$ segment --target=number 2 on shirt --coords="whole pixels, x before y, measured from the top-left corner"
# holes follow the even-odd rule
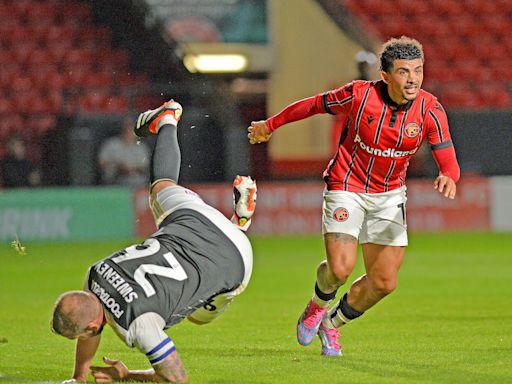
[[[187,276],[186,272],[176,258],[170,251],[162,255],[170,266],[168,267],[151,264],[142,264],[134,271],[134,279],[143,289],[147,297],[153,296],[156,292],[154,288],[146,277],[146,274],[153,274],[173,279],[179,281],[187,280]],[[137,249],[137,245],[131,246],[125,249],[125,253],[113,258],[112,261],[116,263],[120,263],[126,261],[151,256],[158,252],[160,249],[160,243],[155,239],[149,238],[141,245],[145,247]]]

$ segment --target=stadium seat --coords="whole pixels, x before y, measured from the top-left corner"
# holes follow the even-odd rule
[[[111,49],[112,45],[112,34],[110,28],[101,26],[93,27],[89,26],[83,28],[81,32],[77,37],[75,41],[78,47],[84,48],[95,49]]]
[[[495,109],[508,109],[512,108],[512,98],[509,91],[500,83],[488,83],[485,87],[481,87],[478,91],[478,96],[482,104],[488,105]]]
[[[34,114],[28,117],[25,121],[26,128],[32,132],[35,137],[43,135],[52,129],[56,127],[57,121],[55,115],[51,114],[43,113],[38,114]]]
[[[80,87],[83,81],[90,72],[90,63],[85,63],[83,64],[78,64],[74,66],[67,66],[64,73],[66,81],[66,87]]]
[[[15,111],[15,109],[12,100],[9,98],[4,96],[0,96],[0,115],[11,113]]]
[[[70,22],[80,24],[86,24],[90,23],[92,15],[92,9],[88,4],[80,2],[72,1],[70,2],[64,2],[59,8],[59,15],[61,19]]]
[[[55,44],[60,45],[65,45],[69,47],[73,46],[73,40],[78,33],[80,29],[73,24],[54,24],[47,29],[44,33],[44,41],[46,46],[50,47]]]
[[[63,101],[63,97],[61,89],[50,88],[46,93],[45,98],[47,99],[48,105],[48,112],[52,113],[53,114],[58,114],[62,111]]]
[[[494,1],[480,0],[464,0],[463,5],[465,12],[470,13],[478,17],[489,15],[493,15],[497,13],[497,7]]]
[[[507,82],[505,87],[499,91],[501,108],[507,104],[512,96],[512,38],[512,23],[510,18],[512,14],[512,1],[508,0],[489,1],[485,0],[432,0],[428,2],[412,2],[408,0],[397,0],[392,4],[377,0],[339,0],[341,4],[362,21],[361,25],[378,31],[376,36],[383,39],[404,34],[416,38],[422,42],[426,57],[425,69],[427,76],[426,84],[433,89],[437,89],[450,108],[487,108],[482,103],[488,103],[488,108],[496,108],[488,94],[484,97],[480,97],[477,91],[469,88],[466,83],[473,81],[478,82],[500,81]]]
[[[37,49],[37,45],[33,42],[26,40],[20,40],[13,48],[12,50],[14,57],[15,62],[19,64],[25,64],[28,58],[35,49]]]
[[[50,64],[54,64],[55,62],[54,58],[48,50],[40,48],[37,48],[30,52],[25,62],[29,66],[35,67],[42,66]]]
[[[6,138],[16,133],[21,131],[23,127],[23,119],[20,114],[14,113],[7,114],[2,114],[0,120],[0,137],[4,143]]]
[[[82,80],[82,86],[88,88],[109,87],[113,84],[112,73],[108,71],[91,71],[86,74]]]
[[[102,111],[109,113],[125,113],[128,111],[129,103],[127,98],[121,95],[117,95],[119,96],[112,96],[108,97],[104,104],[102,106]]]
[[[87,66],[91,66],[93,62],[94,58],[94,53],[91,49],[79,48],[75,48],[68,51],[64,57],[63,65],[68,66],[73,66],[78,65]]]
[[[53,72],[49,72],[47,76],[46,83],[48,88],[51,89],[56,89],[60,90],[68,87],[74,85],[70,83],[68,78],[68,74],[55,71]]]

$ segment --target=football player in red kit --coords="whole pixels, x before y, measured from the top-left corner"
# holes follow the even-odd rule
[[[302,345],[310,345],[317,334],[321,340],[323,356],[338,356],[342,354],[339,344],[339,328],[360,316],[396,288],[398,273],[408,244],[405,207],[406,201],[405,177],[410,158],[418,151],[422,143],[427,139],[440,172],[434,182],[434,188],[447,198],[454,199],[460,172],[449,130],[446,113],[436,97],[421,89],[424,73],[424,56],[421,44],[414,39],[403,36],[391,39],[384,44],[380,55],[381,79],[377,81],[354,81],[334,90],[295,102],[266,120],[252,122],[248,130],[248,137],[251,144],[267,142],[274,131],[282,125],[320,113],[341,114],[347,117],[349,122],[341,135],[338,150],[324,172],[326,186],[324,194],[322,227],[327,257],[318,267],[314,294],[297,323],[297,340]],[[358,245],[361,243],[366,273],[355,281],[337,304],[330,307],[340,287],[345,283],[355,267]]]

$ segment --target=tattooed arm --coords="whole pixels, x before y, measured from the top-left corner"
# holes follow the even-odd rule
[[[153,365],[153,369],[145,370],[129,370],[124,363],[118,360],[111,360],[105,357],[102,359],[108,367],[91,367],[92,374],[96,382],[128,381],[147,382],[157,382],[188,383],[188,377],[177,351],[174,351],[163,359],[159,364]]]

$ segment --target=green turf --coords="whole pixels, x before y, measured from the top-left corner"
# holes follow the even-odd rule
[[[320,237],[254,238],[255,264],[251,285],[223,316],[210,325],[198,326],[185,322],[169,330],[191,378],[191,383],[274,383],[278,384],[307,383],[512,383],[512,235],[508,234],[411,235],[411,244],[401,272],[398,290],[358,320],[343,330],[342,341],[345,356],[341,358],[321,358],[318,340],[305,349],[295,342],[295,323],[312,292],[316,265],[322,259],[323,247]],[[104,243],[93,244],[27,244],[28,255],[18,255],[6,243],[0,246],[0,382],[59,382],[69,377],[72,370],[74,343],[49,332],[49,316],[54,300],[61,291],[81,288],[86,268],[90,263],[129,243]],[[97,361],[103,355],[124,360],[130,368],[145,368],[149,365],[140,353],[127,347],[109,330],[105,330]],[[352,278],[362,272],[360,261]]]

